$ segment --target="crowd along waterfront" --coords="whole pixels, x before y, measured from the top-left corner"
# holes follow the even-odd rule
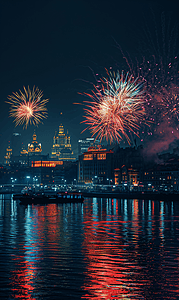
[[[13,200],[12,195],[2,194],[0,198],[0,268],[1,272],[0,291],[0,299],[31,299],[35,300],[44,299],[154,299],[179,299],[179,202],[171,199],[170,201],[104,198],[85,198],[83,203],[68,204],[20,205],[18,200]]]

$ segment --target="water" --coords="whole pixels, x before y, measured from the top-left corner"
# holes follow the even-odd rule
[[[157,201],[102,199],[85,199],[84,204],[73,204],[59,205],[53,204],[41,206],[37,205],[22,206],[17,201],[13,201],[10,195],[0,195],[0,299],[29,299],[33,300],[44,299],[134,299],[179,299],[179,202],[173,201]]]

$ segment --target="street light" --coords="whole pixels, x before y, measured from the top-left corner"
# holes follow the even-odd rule
[[[27,179],[30,179],[30,176],[26,176],[28,188],[29,186],[29,180]]]

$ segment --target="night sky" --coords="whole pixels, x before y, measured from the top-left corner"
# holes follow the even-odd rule
[[[19,1],[0,0],[0,22],[1,42],[0,51],[1,62],[0,99],[1,103],[0,116],[0,137],[1,141],[0,154],[0,161],[4,160],[5,150],[13,132],[20,132],[25,146],[32,140],[32,135],[35,127],[30,125],[26,131],[21,125],[15,128],[13,118],[9,118],[9,104],[5,103],[7,96],[27,86],[37,86],[44,92],[44,98],[49,98],[48,109],[48,118],[36,128],[38,141],[42,143],[43,154],[51,153],[52,139],[61,122],[64,126],[65,130],[69,130],[73,151],[77,153],[77,140],[91,135],[88,131],[81,134],[86,125],[79,123],[83,121],[83,106],[72,104],[77,101],[81,103],[86,99],[79,92],[89,91],[95,83],[95,78],[94,74],[99,73],[102,77],[105,73],[105,68],[124,69],[125,63],[117,43],[132,56],[139,55],[140,43],[142,39],[147,43],[143,34],[143,28],[146,24],[151,30],[151,36],[155,30],[151,15],[155,18],[157,24],[161,22],[161,13],[172,14],[172,22],[178,18],[179,12],[177,1],[137,1],[133,0],[117,1],[59,1],[55,0],[51,1]]]

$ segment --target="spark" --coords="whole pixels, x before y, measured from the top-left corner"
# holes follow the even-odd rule
[[[83,122],[88,125],[87,129],[91,130],[92,136],[96,135],[96,139],[104,139],[111,142],[115,141],[119,142],[125,137],[130,145],[130,140],[131,132],[138,136],[141,124],[145,123],[144,90],[143,82],[136,79],[131,75],[117,72],[107,71],[107,78],[102,78],[100,81],[101,83],[95,86],[91,93],[83,93],[92,99],[92,101],[85,101],[87,104],[84,110],[86,114]]]
[[[27,89],[23,86],[24,91],[19,90],[19,94],[18,92],[13,93],[7,97],[8,99],[7,103],[11,105],[10,110],[10,117],[14,117],[15,126],[22,125],[24,125],[24,128],[27,128],[27,126],[32,124],[36,126],[43,120],[41,119],[47,118],[47,110],[46,106],[45,106],[48,101],[48,99],[43,99],[42,101],[43,93],[43,92],[36,87],[34,86],[32,90],[30,90],[29,86]]]

